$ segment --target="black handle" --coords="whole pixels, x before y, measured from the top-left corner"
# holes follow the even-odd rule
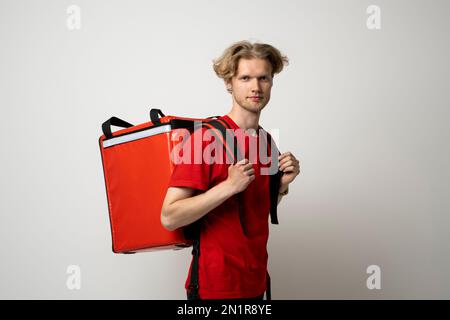
[[[163,112],[159,109],[151,109],[150,112],[150,118],[152,123],[155,124],[161,124],[159,114],[162,118],[163,117],[165,116]]]
[[[108,139],[114,137],[112,136],[111,127],[112,125],[120,127],[127,128],[132,127],[133,125],[119,118],[115,117],[112,117],[106,121],[102,124],[102,130],[106,138]]]

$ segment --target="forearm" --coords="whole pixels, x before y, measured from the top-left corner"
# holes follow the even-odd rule
[[[281,200],[284,196],[282,193],[286,192],[288,188],[288,185],[281,185],[279,189],[277,204],[277,205],[279,204]]]
[[[191,197],[177,201],[168,206],[165,214],[167,221],[167,229],[173,230],[190,224],[196,221],[221,204],[234,194],[230,185],[225,181],[215,186],[204,193]]]
[[[278,197],[277,204],[279,204],[280,203],[282,198],[283,198],[283,196],[279,194]]]

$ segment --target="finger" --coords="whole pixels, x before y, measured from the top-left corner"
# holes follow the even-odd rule
[[[295,166],[295,162],[291,160],[287,160],[289,161],[285,161],[281,166],[280,164],[280,170],[282,170],[287,167],[291,166]]]
[[[249,176],[254,175],[254,170],[252,167],[252,169],[245,171],[244,174],[249,175]]]
[[[292,155],[293,154],[289,151],[283,153],[281,153],[280,156]]]
[[[295,159],[291,159],[289,158],[279,163],[279,167],[282,168],[280,167],[285,167],[290,165],[299,166],[300,164],[299,160]]]
[[[292,153],[290,152],[287,152],[280,154],[279,159],[283,158],[287,156],[292,155]]]
[[[288,161],[299,161],[296,158],[290,155],[288,155],[284,157],[278,161],[280,163],[278,164],[283,164],[287,162]]]
[[[283,171],[285,173],[297,172],[295,171],[297,171],[294,166],[291,166],[287,167],[284,169],[280,171]]]
[[[245,172],[245,170],[249,170],[249,169],[253,168],[253,164],[252,163],[248,163],[248,164],[242,166],[242,168]]]
[[[291,158],[293,157],[288,156],[284,158],[280,161],[279,160],[279,164],[280,166],[290,161],[296,161],[296,159]]]
[[[247,165],[244,167],[240,167],[244,170],[242,171],[246,171],[254,169],[254,166],[250,164],[251,165]]]
[[[239,161],[235,164],[237,166],[244,165],[248,163],[248,159],[243,159]]]

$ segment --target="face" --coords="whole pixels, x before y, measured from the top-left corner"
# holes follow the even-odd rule
[[[233,107],[242,108],[253,113],[258,113],[266,106],[270,99],[270,96],[273,80],[271,75],[272,67],[268,60],[264,59],[245,59],[241,58],[239,61],[238,68],[236,74],[227,85],[227,88],[231,88],[233,99]]]

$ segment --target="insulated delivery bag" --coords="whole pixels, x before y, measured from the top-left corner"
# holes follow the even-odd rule
[[[103,169],[112,239],[112,249],[114,253],[130,253],[168,249],[179,249],[192,246],[197,238],[186,232],[189,228],[179,228],[173,231],[168,231],[162,226],[160,218],[162,205],[174,167],[171,157],[172,151],[178,143],[183,143],[184,139],[180,139],[179,135],[187,131],[178,129],[186,129],[192,132],[199,123],[218,132],[217,136],[229,153],[233,152],[235,163],[238,151],[236,146],[231,152],[225,142],[226,129],[220,120],[215,120],[216,117],[202,118],[191,118],[171,116],[165,116],[160,109],[150,109],[150,122],[134,125],[113,116],[102,124],[103,135],[99,137],[99,144]],[[277,201],[280,177],[279,171],[270,178],[270,214],[272,223],[277,224]],[[244,212],[239,212],[244,233],[245,231]],[[111,132],[111,125],[123,128],[115,132]],[[272,155],[279,154],[279,150],[273,151]],[[242,199],[238,198],[240,204]],[[272,139],[268,133],[268,138]]]
[[[103,134],[99,140],[108,205],[112,240],[112,250],[116,253],[133,253],[139,251],[149,251],[161,249],[176,249],[190,246],[193,242],[184,235],[183,228],[172,231],[165,230],[160,221],[160,216],[162,204],[173,169],[173,164],[170,158],[171,152],[178,139],[172,135],[179,131],[173,129],[184,128],[192,130],[195,121],[205,121],[205,119],[184,118],[164,115],[159,109],[151,109],[150,114],[151,121],[134,126],[126,121],[113,117],[103,123],[102,128]],[[110,126],[115,126],[125,128],[113,133]]]

